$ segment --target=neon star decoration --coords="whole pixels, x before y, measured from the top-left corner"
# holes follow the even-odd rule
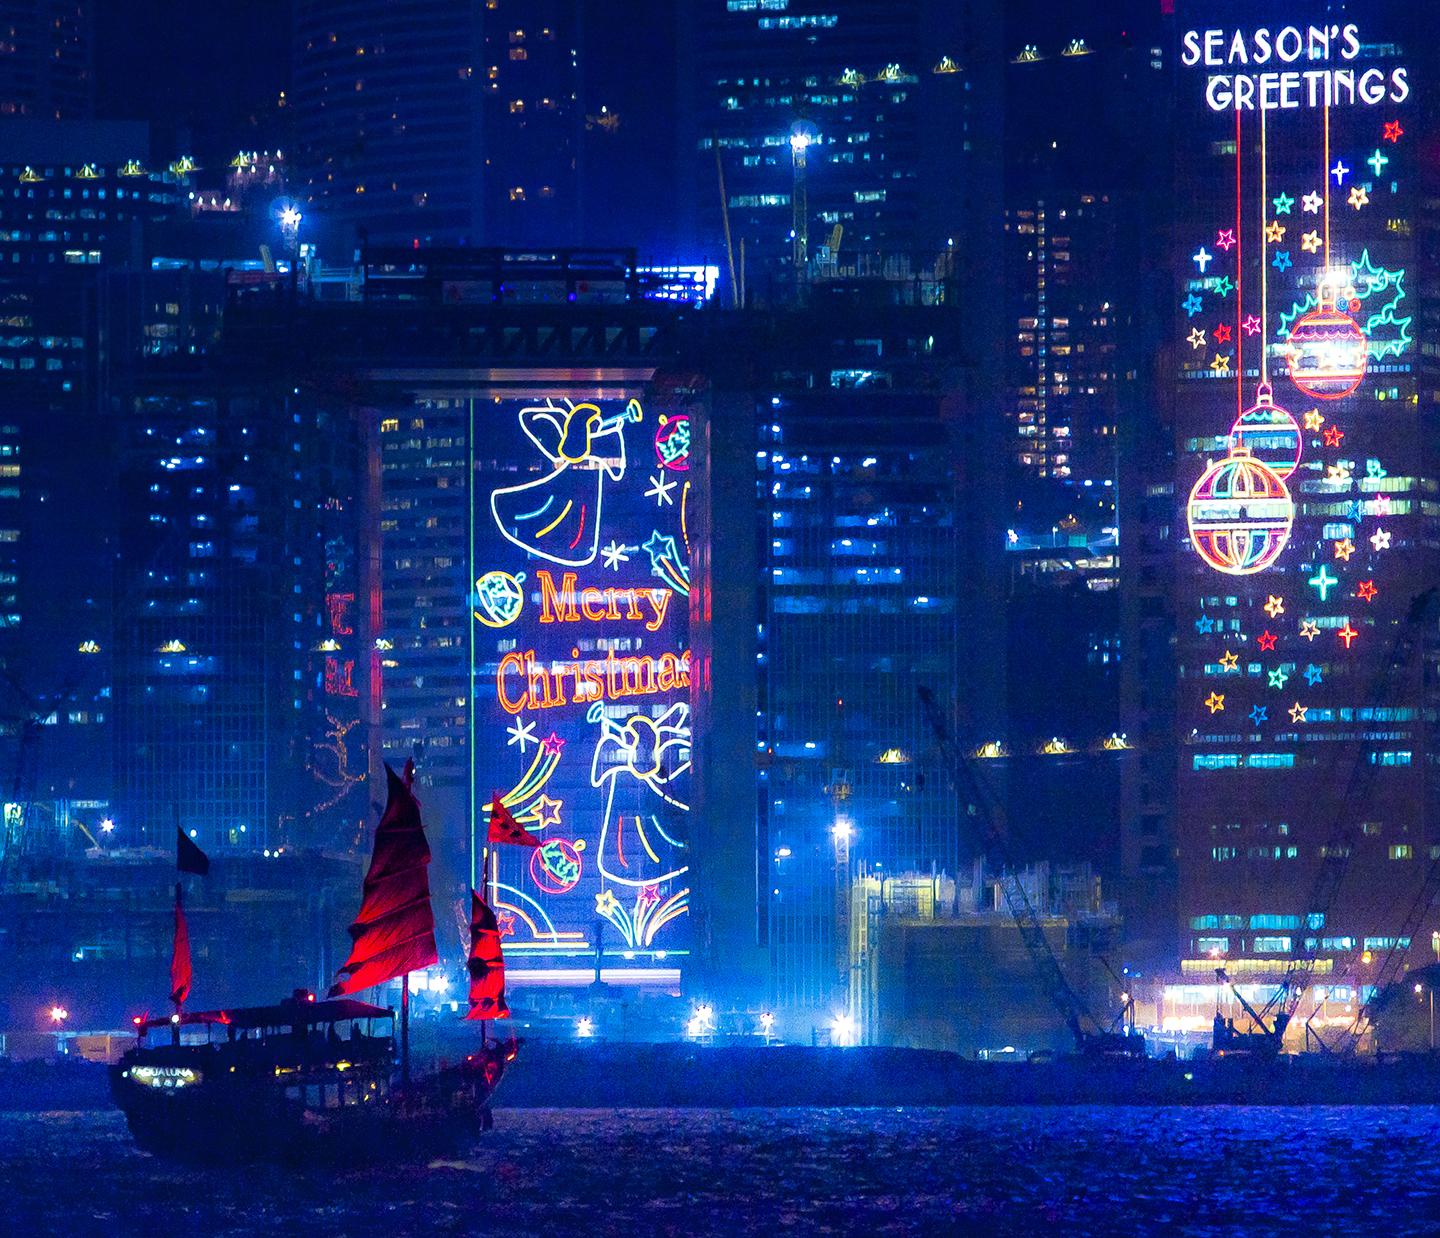
[[[1247,316],[1242,325],[1243,331],[1248,335],[1252,336],[1261,332],[1261,322],[1257,315],[1252,314]]]
[[[1366,473],[1367,477],[1374,479],[1380,479],[1387,476],[1387,472],[1379,462],[1379,461],[1372,458],[1367,460]],[[1388,503],[1388,496],[1380,496],[1386,497]]]
[[[1209,697],[1203,702],[1209,709],[1212,715],[1224,709],[1224,695],[1212,691]]]
[[[1389,140],[1396,144],[1404,132],[1399,121],[1391,121],[1384,124],[1382,140]]]
[[[541,743],[542,750],[548,755],[552,755],[559,756],[565,742],[554,730]]]
[[[1327,480],[1336,483],[1347,483],[1351,478],[1350,470],[1346,464],[1342,462],[1327,467]]]
[[[1272,264],[1278,270],[1282,272],[1289,269],[1293,264],[1289,250],[1281,250],[1276,252],[1272,260]]]
[[[1312,688],[1321,683],[1323,678],[1323,672],[1319,667],[1311,662],[1307,667],[1304,673],[1304,677]]]
[[[644,492],[645,497],[652,497],[656,499],[657,507],[669,504],[673,505],[674,499],[670,492],[676,487],[678,481],[662,476],[650,476],[651,487]]]
[[[519,745],[522,756],[525,752],[527,743],[540,743],[535,733],[537,723],[533,722],[526,723],[517,716],[514,725],[507,728],[507,732],[510,736],[506,746]]]
[[[1292,723],[1301,723],[1306,721],[1306,715],[1308,711],[1308,707],[1302,706],[1296,701],[1289,711],[1290,716]]]
[[[1321,247],[1322,241],[1320,234],[1317,230],[1313,230],[1304,234],[1301,241],[1302,249],[1310,253],[1317,253]]]
[[[1382,152],[1377,148],[1372,155],[1366,162],[1374,169],[1374,173],[1377,178],[1381,177],[1383,169],[1390,161],[1388,157],[1384,156]]]
[[[651,574],[659,578],[678,593],[688,597],[689,591],[688,568],[679,555],[675,539],[656,530],[641,548],[649,554],[651,561]]]
[[[1390,531],[1381,529],[1377,529],[1373,535],[1369,538],[1375,551],[1385,550],[1391,548],[1392,535]]]
[[[1269,685],[1273,688],[1282,690],[1288,678],[1288,672],[1285,666],[1281,666],[1276,668],[1269,672]]]
[[[1333,424],[1323,433],[1324,442],[1327,447],[1338,447],[1345,436],[1344,432],[1338,428],[1339,427]]]
[[[1315,621],[1307,619],[1301,622],[1299,631],[1299,635],[1304,638],[1313,643],[1319,632],[1318,625]]]
[[[1230,291],[1234,290],[1234,285],[1228,275],[1221,278],[1214,286],[1214,291],[1223,298],[1227,297]]]
[[[1316,410],[1311,410],[1305,414],[1303,419],[1305,428],[1312,431],[1318,431],[1324,423],[1324,417]]]
[[[1285,226],[1276,221],[1273,221],[1265,226],[1265,236],[1268,243],[1278,243],[1282,241],[1286,230]]]
[[[1229,324],[1221,323],[1214,328],[1213,335],[1214,340],[1217,344],[1230,342],[1231,336],[1231,328]]]
[[[1208,616],[1203,616],[1195,621],[1195,625],[1199,634],[1211,634],[1214,630],[1214,620]]]
[[[1317,575],[1309,579],[1308,583],[1318,591],[1322,602],[1328,600],[1328,590],[1338,584],[1338,579],[1329,575],[1327,566],[1322,564]]]
[[[1343,163],[1343,161],[1337,159],[1335,166],[1330,170],[1330,174],[1335,178],[1337,186],[1342,185],[1345,177],[1350,174],[1351,169]]]
[[[1229,372],[1230,364],[1230,358],[1228,354],[1224,355],[1216,353],[1214,359],[1211,364],[1210,368],[1217,372]]]
[[[1359,632],[1354,629],[1347,620],[1346,627],[1337,631],[1337,637],[1345,642],[1346,649],[1349,649],[1354,639],[1358,637]]]
[[[1253,725],[1258,726],[1267,720],[1268,714],[1267,707],[1257,706],[1253,706],[1248,716]]]
[[[1374,585],[1373,580],[1368,580],[1358,583],[1356,590],[1356,595],[1363,600],[1369,602],[1376,596],[1378,591]]]
[[[1381,515],[1390,515],[1392,512],[1392,501],[1389,495],[1381,494],[1371,501],[1370,505],[1372,514]]]
[[[1348,562],[1349,558],[1355,551],[1355,547],[1350,538],[1334,541],[1334,546],[1335,558]]]
[[[1193,256],[1191,260],[1195,262],[1201,274],[1204,274],[1208,265],[1213,259],[1214,256],[1207,251],[1203,245],[1202,245]]]
[[[1197,328],[1193,328],[1187,337],[1187,339],[1192,349],[1199,349],[1205,346],[1206,342],[1205,332]]]
[[[1369,203],[1369,195],[1364,186],[1354,186],[1350,192],[1347,199],[1349,205],[1358,211],[1362,207]]]
[[[1218,233],[1215,243],[1217,247],[1228,252],[1237,242],[1234,229],[1221,229]]]
[[[1263,608],[1272,619],[1285,612],[1282,598],[1274,595],[1269,595],[1268,599]]]
[[[1257,638],[1257,644],[1262,651],[1274,651],[1277,639],[1276,635],[1267,630],[1262,635]]]
[[[1302,204],[1304,212],[1319,214],[1320,212],[1323,200],[1321,195],[1317,192],[1313,192],[1302,197]]]
[[[1182,307],[1187,311],[1187,316],[1192,317],[1201,312],[1204,304],[1198,295],[1191,293],[1187,297],[1182,303]]]
[[[1227,650],[1220,660],[1220,664],[1226,672],[1238,671],[1238,656],[1232,652]]]
[[[1290,214],[1295,200],[1283,192],[1272,200],[1272,205],[1276,214]]]

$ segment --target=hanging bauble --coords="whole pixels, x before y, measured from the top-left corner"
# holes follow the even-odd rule
[[[1364,377],[1368,361],[1368,339],[1356,322],[1336,306],[1341,292],[1331,284],[1321,283],[1316,290],[1320,305],[1295,323],[1286,346],[1286,357],[1291,379],[1307,395],[1320,399],[1338,399],[1351,393]]]
[[[1292,414],[1273,403],[1273,393],[1269,382],[1262,382],[1257,389],[1256,403],[1238,417],[1231,430],[1229,446],[1246,448],[1254,459],[1266,465],[1282,479],[1288,478],[1298,465],[1302,448],[1301,429]]]
[[[1191,544],[1212,568],[1230,575],[1249,575],[1271,567],[1288,540],[1294,519],[1294,503],[1285,483],[1272,468],[1254,458],[1244,447],[1233,447],[1226,458],[1211,463],[1192,490],[1186,509]]]

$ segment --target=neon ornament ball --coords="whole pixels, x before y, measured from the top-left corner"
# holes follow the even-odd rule
[[[1229,446],[1245,448],[1254,459],[1267,466],[1281,479],[1289,478],[1299,464],[1302,450],[1302,436],[1299,424],[1290,412],[1274,404],[1270,383],[1262,382],[1258,388],[1255,403],[1237,418],[1230,433]]]
[[[1217,571],[1234,575],[1249,575],[1272,567],[1288,540],[1294,520],[1294,503],[1284,481],[1271,467],[1254,458],[1246,448],[1236,446],[1225,459],[1212,462],[1193,488],[1187,506],[1187,521],[1192,545],[1205,561]]]
[[[1368,360],[1368,339],[1356,322],[1337,307],[1338,293],[1334,285],[1322,282],[1317,291],[1320,305],[1300,319],[1292,329],[1286,347],[1286,357],[1291,379],[1302,392],[1316,399],[1339,399],[1352,393],[1365,376]]]

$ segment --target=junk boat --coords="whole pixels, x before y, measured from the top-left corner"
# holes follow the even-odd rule
[[[407,762],[404,781],[386,766],[389,796],[376,836],[361,909],[350,930],[354,949],[324,1001],[301,989],[276,1005],[189,1013],[182,1009],[191,984],[188,932],[177,882],[171,979],[174,1014],[136,1020],[138,1043],[110,1068],[111,1093],[139,1146],[146,1151],[192,1160],[359,1160],[459,1150],[492,1124],[489,1102],[519,1042],[486,1037],[486,1020],[506,1017],[503,964],[494,914],[472,890],[469,1016],[481,1021],[480,1044],[462,1061],[412,1078],[408,1037],[409,973],[438,961],[426,867],[431,859],[412,786],[413,766]],[[349,995],[403,976],[398,1043],[395,1010],[369,1004]],[[177,864],[182,872],[208,873],[208,858],[177,828]]]

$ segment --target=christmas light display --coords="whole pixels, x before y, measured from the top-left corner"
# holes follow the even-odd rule
[[[1331,400],[1342,398],[1353,392],[1365,376],[1369,353],[1368,339],[1353,319],[1337,308],[1337,299],[1343,290],[1328,282],[1318,288],[1318,307],[1302,317],[1290,332],[1286,347],[1286,361],[1291,379],[1300,390],[1313,398]]]
[[[1232,427],[1230,441],[1232,446],[1246,449],[1253,458],[1266,465],[1281,479],[1289,478],[1299,463],[1302,449],[1301,431],[1293,416],[1286,410],[1274,404],[1271,385],[1262,382],[1258,388],[1255,403],[1243,412]]]
[[[1272,468],[1253,458],[1245,447],[1234,447],[1226,458],[1212,463],[1193,487],[1187,506],[1187,520],[1192,544],[1209,565],[1221,572],[1245,576],[1272,566],[1288,540],[1294,519],[1294,502],[1283,480]]]

